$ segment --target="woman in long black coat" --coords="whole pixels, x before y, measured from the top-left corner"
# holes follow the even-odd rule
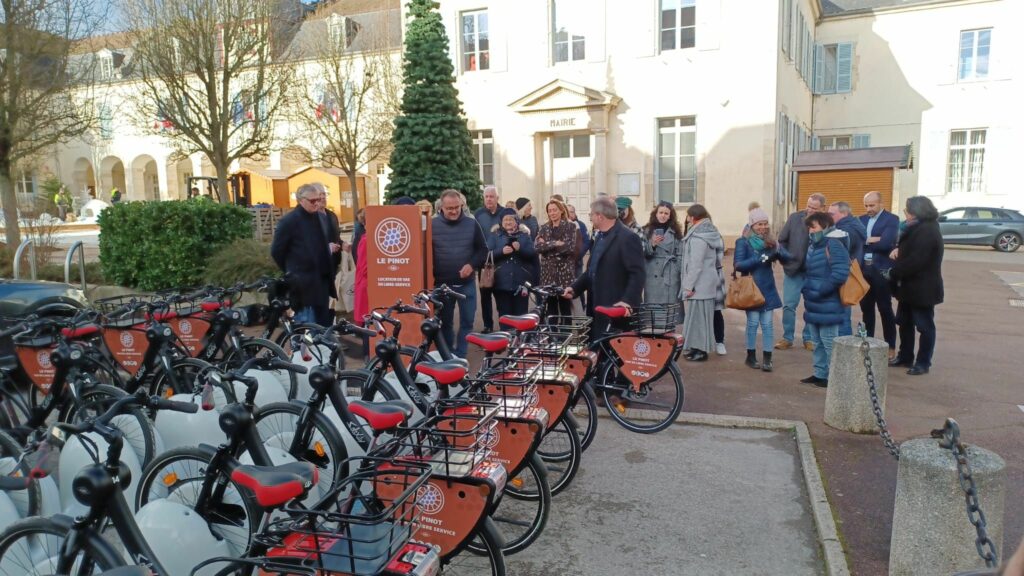
[[[890,282],[895,286],[893,292],[898,301],[897,319],[900,341],[898,354],[889,366],[909,367],[907,374],[920,375],[929,373],[936,339],[936,330],[934,320],[934,307],[943,302],[944,294],[941,266],[944,252],[943,242],[938,223],[938,212],[929,198],[915,195],[906,201],[906,228],[901,232],[897,247],[892,256],[895,262],[889,273]],[[915,329],[920,336],[915,359]]]

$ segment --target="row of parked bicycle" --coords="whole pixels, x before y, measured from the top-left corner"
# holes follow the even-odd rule
[[[505,555],[523,551],[542,534],[551,513],[552,497],[570,485],[579,470],[582,453],[595,440],[599,402],[626,429],[651,434],[673,423],[683,402],[682,379],[676,364],[682,338],[659,327],[676,312],[669,307],[597,310],[621,323],[620,331],[589,341],[589,318],[546,316],[547,303],[561,293],[561,288],[524,286],[537,300],[536,314],[500,318],[508,332],[470,335],[469,341],[485,351],[482,363],[472,374],[467,361],[453,357],[442,339],[437,309],[462,296],[444,286],[413,295],[410,303],[374,310],[361,327],[343,320],[330,327],[292,323],[285,281],[267,278],[254,284],[170,294],[110,298],[73,318],[21,319],[0,334],[13,340],[14,355],[0,367],[0,538],[0,574],[96,574],[134,564],[159,575],[214,574],[333,574],[362,575],[505,574]],[[342,335],[375,338],[375,357],[363,370],[346,369]],[[403,323],[417,323],[423,342],[415,348],[399,344]],[[233,306],[243,291],[267,292],[267,305]],[[260,337],[249,336],[247,326],[264,324]]]

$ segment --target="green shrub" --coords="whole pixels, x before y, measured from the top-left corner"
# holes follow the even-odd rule
[[[63,264],[48,264],[39,268],[37,272],[39,279],[48,281],[61,282],[65,281]],[[87,262],[85,266],[86,280],[87,284],[104,284],[104,278],[100,262]],[[76,260],[72,265],[70,279],[70,283],[73,287],[79,285],[81,279]]]
[[[158,202],[131,202],[115,204],[105,209],[98,220],[101,230],[99,242],[103,274],[107,282],[147,290],[154,290],[195,285],[201,283],[209,259],[224,246],[237,239],[252,235],[250,212],[241,207],[210,202],[162,201]]]
[[[240,239],[218,250],[209,260],[205,276],[205,283],[220,286],[230,286],[238,282],[252,282],[263,276],[279,276],[281,272],[270,256],[270,245],[253,239]]]

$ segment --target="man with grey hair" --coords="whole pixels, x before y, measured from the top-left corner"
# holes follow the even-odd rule
[[[497,187],[490,185],[483,188],[483,206],[474,213],[474,217],[482,229],[485,239],[490,237],[500,225],[501,219],[498,215],[501,208]],[[494,302],[492,289],[481,286],[479,290],[480,294],[480,307],[484,334],[489,333],[494,330],[493,309]]]
[[[466,338],[472,330],[475,321],[477,300],[476,273],[483,265],[488,251],[483,231],[475,219],[464,213],[464,195],[453,189],[443,190],[440,198],[441,211],[432,221],[433,274],[435,286],[446,285],[465,297],[457,301],[459,312],[459,328],[457,340],[454,331],[454,298],[445,303],[439,314],[442,324],[442,334],[451,351],[458,357],[465,358],[468,346]]]
[[[294,194],[299,205],[280,220],[275,231],[271,247],[271,254],[278,267],[287,275],[292,307],[295,312],[295,321],[302,323],[315,323],[325,326],[332,326],[334,318],[329,307],[329,298],[338,298],[334,280],[340,264],[341,243],[337,220],[325,211],[327,189],[320,182],[301,185]]]
[[[779,245],[791,253],[791,261],[783,263],[784,276],[783,291],[783,338],[775,342],[775,348],[782,350],[792,348],[795,335],[796,311],[800,301],[805,278],[805,261],[809,240],[808,230],[804,221],[810,214],[827,210],[826,198],[823,194],[815,193],[809,196],[805,210],[797,211],[790,215],[778,236]],[[802,334],[803,344],[806,349],[813,350],[810,330],[805,324]]]
[[[594,314],[594,307],[599,306],[622,306],[635,307],[641,304],[643,287],[646,281],[646,271],[643,257],[638,257],[643,248],[640,237],[630,231],[618,218],[618,209],[614,201],[606,197],[600,197],[591,203],[591,221],[596,233],[587,270],[580,275],[571,287],[566,288],[563,297],[572,298],[588,290],[587,312],[593,319],[591,335],[595,339],[605,335],[609,326],[609,318]]]
[[[866,230],[860,220],[853,216],[850,205],[844,201],[840,201],[831,204],[828,211],[833,220],[836,229],[846,233],[845,243],[851,262],[856,261],[860,267],[863,260],[864,247],[866,238]],[[852,335],[852,324],[851,317],[852,307],[846,306],[844,321],[839,327],[838,336],[844,336]]]

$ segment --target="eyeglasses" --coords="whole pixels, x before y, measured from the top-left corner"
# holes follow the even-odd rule
[[[323,198],[301,198],[300,201],[307,202],[311,204],[325,203],[327,199]]]

